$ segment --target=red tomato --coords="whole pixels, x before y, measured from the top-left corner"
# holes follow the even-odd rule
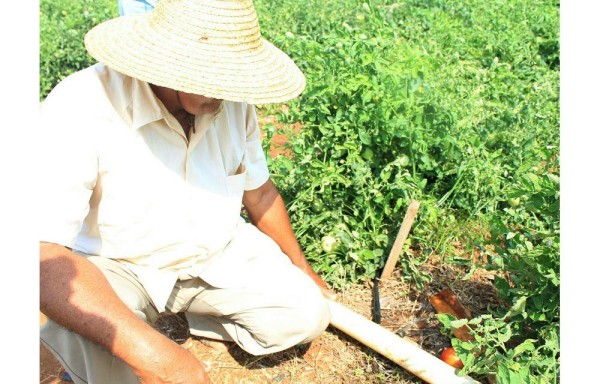
[[[446,363],[456,368],[463,368],[464,365],[456,353],[455,349],[452,347],[447,347],[441,354],[440,359]]]

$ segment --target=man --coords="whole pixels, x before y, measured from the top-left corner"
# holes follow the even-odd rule
[[[42,342],[56,356],[76,383],[211,383],[202,365],[194,356],[150,326],[161,313],[185,313],[191,333],[203,339],[234,343],[253,355],[271,353],[314,340],[330,323],[326,299],[335,296],[309,265],[293,233],[281,196],[269,177],[253,105],[286,101],[299,95],[305,87],[305,78],[288,56],[261,37],[252,1],[160,0],[151,13],[117,18],[96,26],[85,36],[86,49],[100,63],[67,77],[47,96],[42,109],[42,184],[40,223],[40,307],[50,320],[40,330]],[[252,223],[246,223],[240,216],[242,203]]]

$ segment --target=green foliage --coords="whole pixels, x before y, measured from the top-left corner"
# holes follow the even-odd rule
[[[474,343],[456,343],[457,350],[468,363],[462,371],[474,375],[495,374],[499,382],[551,383],[558,377],[559,268],[558,191],[558,82],[559,76],[558,5],[550,1],[389,1],[284,1],[256,1],[266,37],[293,57],[307,76],[307,91],[278,117],[285,123],[301,122],[303,129],[289,141],[293,159],[281,156],[271,161],[272,174],[289,204],[290,213],[301,242],[316,270],[337,286],[366,277],[373,278],[384,261],[408,205],[413,198],[422,201],[419,216],[412,229],[413,246],[423,251],[400,258],[403,277],[421,286],[430,279],[419,268],[431,252],[444,254],[453,241],[461,241],[467,249],[477,246],[488,255],[488,264],[472,266],[472,262],[455,257],[447,261],[501,272],[494,285],[511,310],[490,308],[491,313],[472,320],[478,336]],[[324,249],[321,241],[325,236],[336,238],[340,243],[333,251]],[[472,351],[485,351],[476,359]]]
[[[451,228],[468,220],[485,221],[505,204],[508,192],[522,166],[540,160],[545,147],[558,143],[558,9],[552,2],[456,1],[361,2],[355,1],[320,2],[306,0],[300,2],[282,1],[270,2],[256,1],[264,34],[294,58],[307,76],[307,89],[298,101],[291,102],[289,112],[280,115],[281,122],[301,122],[303,130],[293,138],[290,147],[296,159],[276,158],[270,166],[288,202],[303,244],[332,282],[365,276],[372,277],[381,265],[408,204],[414,198],[422,202],[419,219],[413,229],[414,237],[426,252],[444,252],[450,242]],[[342,223],[359,235],[347,230],[336,258],[320,253],[317,245],[323,235],[336,232]],[[406,275],[419,283],[427,280],[417,269],[425,258],[405,260]],[[324,211],[316,212],[310,208],[314,200],[325,203]]]
[[[88,55],[84,47],[83,39],[86,32],[100,22],[118,16],[117,0],[40,0],[40,98],[44,99],[53,87],[60,81],[70,74],[95,63],[95,59]]]
[[[559,5],[549,0],[506,1],[502,0],[375,0],[371,1],[255,0],[263,35],[291,56],[307,76],[307,89],[299,99],[289,102],[286,108],[268,107],[285,125],[283,133],[290,136],[288,147],[293,156],[269,159],[272,176],[286,200],[296,234],[315,270],[334,286],[375,276],[385,260],[409,203],[417,198],[422,204],[400,263],[403,278],[421,287],[431,279],[419,267],[433,253],[447,256],[447,262],[470,266],[472,262],[450,254],[452,244],[459,241],[468,249],[479,246],[489,263],[470,267],[498,270],[495,286],[507,308],[490,308],[488,313],[468,322],[477,339],[469,343],[452,341],[465,365],[463,372],[474,376],[495,375],[499,383],[554,383],[559,375],[559,162]],[[94,62],[83,49],[83,34],[94,25],[117,14],[116,1],[41,0],[40,85],[42,99],[60,79]],[[273,124],[265,127],[265,151],[278,129]],[[445,330],[461,324],[441,315]],[[292,122],[303,126],[299,134],[292,134]]]
[[[553,154],[552,148],[548,148],[546,161],[542,162],[543,166],[534,165],[524,166],[508,192],[509,198],[514,200],[491,218],[494,253],[489,255],[493,267],[505,272],[505,277],[496,276],[494,283],[501,298],[512,306],[507,309],[490,310],[493,315],[483,315],[467,323],[472,327],[475,341],[471,342],[452,341],[464,364],[463,373],[495,373],[499,383],[557,383],[559,375],[559,301],[560,273],[559,264],[560,239],[559,232],[559,188],[558,161]],[[467,320],[453,321],[450,316],[442,315],[442,321],[447,330],[463,325]]]

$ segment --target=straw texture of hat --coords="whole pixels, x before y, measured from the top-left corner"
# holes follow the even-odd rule
[[[244,101],[253,104],[277,103],[289,100],[299,95],[305,88],[305,77],[292,60],[283,52],[261,37],[257,16],[251,0],[160,0],[151,12],[141,15],[122,16],[102,23],[91,29],[85,36],[85,46],[92,57],[115,70],[135,78],[157,85],[188,93],[232,101]]]

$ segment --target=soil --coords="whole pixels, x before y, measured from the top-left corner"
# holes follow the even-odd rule
[[[320,384],[342,383],[361,384],[382,383],[415,384],[424,382],[399,366],[336,329],[329,326],[321,336],[308,345],[298,346],[279,353],[263,356],[251,356],[236,346],[231,347],[228,352],[220,352],[203,344],[196,338],[190,337],[181,345],[193,353],[210,368],[208,374],[215,384]],[[451,345],[449,335],[442,332],[435,310],[427,298],[447,288],[454,292],[462,304],[475,316],[488,312],[486,308],[502,306],[493,286],[494,273],[478,268],[468,279],[463,280],[469,266],[461,267],[447,264],[434,255],[420,267],[431,276],[431,282],[420,290],[401,280],[401,272],[397,266],[391,277],[379,283],[379,292],[381,308],[381,326],[416,343],[424,350],[438,357],[442,350]],[[339,292],[337,301],[359,314],[372,319],[373,296],[372,283],[368,281],[352,285]],[[63,369],[53,356],[40,343],[40,384],[67,383],[60,380]],[[271,156],[288,155],[285,135],[275,134],[271,141]],[[261,117],[261,124],[276,122],[272,116]],[[46,321],[45,315],[40,313],[40,324]],[[293,126],[295,133],[300,126]]]

